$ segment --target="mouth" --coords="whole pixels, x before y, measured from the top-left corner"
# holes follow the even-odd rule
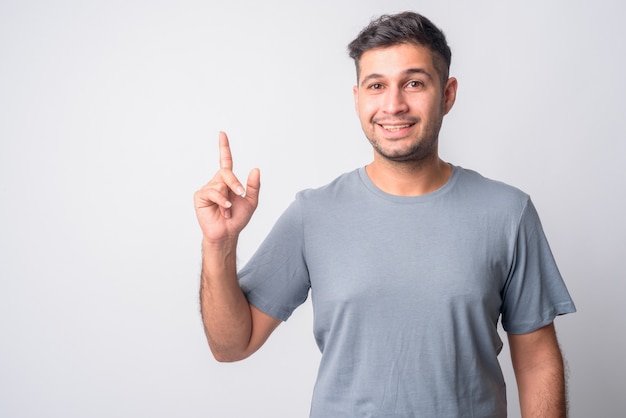
[[[386,130],[391,132],[395,132],[403,130],[409,128],[415,124],[413,123],[407,123],[409,124],[395,125],[391,125],[379,124],[382,128]]]
[[[419,121],[406,120],[401,121],[396,121],[391,123],[387,123],[374,121],[381,129],[389,135],[396,137],[399,135],[404,136],[402,135],[408,134],[409,130]]]

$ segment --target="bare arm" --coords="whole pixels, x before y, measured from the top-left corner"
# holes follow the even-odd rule
[[[565,418],[567,414],[564,368],[563,361],[553,323],[528,334],[508,335],[512,361],[518,387],[522,418]]]
[[[220,133],[219,143],[220,149],[220,170],[209,183],[194,194],[194,201],[197,217],[203,233],[203,251],[200,296],[201,312],[208,343],[215,358],[220,361],[235,361],[248,357],[264,343],[274,329],[279,325],[280,321],[263,313],[249,304],[239,286],[237,281],[236,262],[236,251],[238,236],[249,221],[257,206],[260,186],[260,174],[258,170],[253,170],[248,177],[246,191],[232,172],[232,158],[226,134]]]

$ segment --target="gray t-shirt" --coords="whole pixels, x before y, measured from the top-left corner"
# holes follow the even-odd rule
[[[534,206],[526,194],[505,184],[486,179],[475,172],[455,166],[449,182],[433,193],[416,197],[403,197],[386,194],[372,183],[363,167],[341,176],[325,187],[300,192],[247,265],[239,272],[240,284],[250,303],[271,316],[284,320],[311,294],[314,313],[314,334],[322,356],[311,408],[311,417],[438,417],[502,418],[506,416],[506,391],[497,356],[503,346],[496,329],[500,315],[504,329],[510,333],[528,333],[550,323],[558,315],[576,311],[554,261]]]

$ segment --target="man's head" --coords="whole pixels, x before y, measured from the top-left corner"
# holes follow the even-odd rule
[[[455,101],[457,86],[456,79],[448,76],[450,53],[443,34],[428,20],[417,14],[408,12],[392,16],[384,16],[372,22],[350,45],[350,53],[357,65],[357,84],[353,90],[356,110],[365,134],[375,151],[375,158],[399,163],[432,162],[438,159],[437,151],[438,137],[443,118],[451,109]]]
[[[360,32],[356,39],[351,42],[348,47],[349,55],[355,62],[358,80],[361,72],[360,63],[361,56],[366,52],[373,49],[388,47],[401,44],[413,44],[427,48],[432,54],[434,64],[437,70],[442,86],[446,83],[449,76],[449,71],[451,60],[451,52],[443,32],[425,17],[413,12],[404,12],[393,15],[384,15],[374,20]]]

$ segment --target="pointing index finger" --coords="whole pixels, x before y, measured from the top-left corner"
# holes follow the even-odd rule
[[[233,164],[228,138],[225,132],[219,132],[219,137],[220,169],[223,171],[224,181],[233,192],[244,198],[246,193],[244,188],[234,175],[232,172]]]
[[[233,164],[231,152],[229,144],[228,138],[225,132],[219,132],[219,144],[220,166],[221,169],[227,169],[232,170]]]

